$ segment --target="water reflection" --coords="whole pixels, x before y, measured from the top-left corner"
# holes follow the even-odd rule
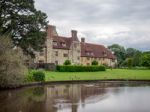
[[[106,112],[118,112],[122,111],[137,112],[140,110],[143,112],[144,111],[150,111],[148,104],[149,101],[150,103],[150,88],[149,84],[142,84],[130,83],[126,84],[122,83],[97,83],[93,84],[73,84],[59,85],[45,86],[41,86],[28,88],[16,89],[18,90],[2,91],[0,93],[0,112],[92,112],[90,111],[97,112],[103,111]]]

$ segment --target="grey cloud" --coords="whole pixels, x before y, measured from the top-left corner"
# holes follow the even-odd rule
[[[62,35],[70,35],[70,31],[71,29],[75,29],[79,31],[80,36],[86,36],[87,43],[88,42],[94,42],[102,44],[109,45],[115,43],[121,44],[127,47],[136,47],[137,49],[144,50],[150,50],[150,33],[149,35],[150,30],[149,25],[150,27],[150,0],[91,0],[39,0],[35,0],[36,7],[41,10],[47,13],[50,24],[53,24],[57,26],[58,30],[58,32]]]

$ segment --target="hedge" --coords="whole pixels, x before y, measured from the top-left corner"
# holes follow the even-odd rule
[[[33,79],[36,81],[45,81],[45,73],[42,71],[37,71],[33,73]]]
[[[84,66],[70,65],[58,65],[57,67],[57,71],[62,72],[93,72],[100,71],[104,71],[107,69],[103,66]]]

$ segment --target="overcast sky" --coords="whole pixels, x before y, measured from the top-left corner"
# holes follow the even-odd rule
[[[86,42],[102,44],[107,45],[105,46],[110,45],[116,43],[122,45],[126,47],[132,47],[136,48],[140,50],[150,50],[150,0],[35,0],[35,4],[37,9],[41,10],[46,13],[47,13],[49,22],[49,24],[55,25],[59,34],[59,35],[66,36],[70,36],[70,30],[73,29],[77,30],[79,38],[84,37],[86,38]]]

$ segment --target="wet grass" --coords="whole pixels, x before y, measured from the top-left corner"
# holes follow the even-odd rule
[[[46,81],[62,81],[79,80],[114,80],[112,79],[117,80],[150,80],[150,70],[137,70],[121,69],[112,69],[114,70],[107,69],[106,71],[102,72],[103,71],[99,72],[55,72],[45,71],[46,75]]]

